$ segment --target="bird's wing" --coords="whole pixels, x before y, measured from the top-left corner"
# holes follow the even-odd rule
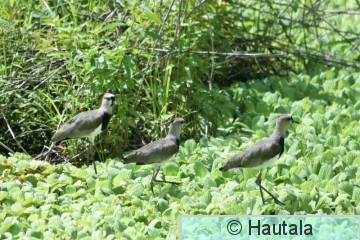
[[[92,132],[98,127],[99,127],[102,121],[103,112],[99,110],[93,110],[91,111],[83,112],[78,114],[75,116],[55,133],[51,140],[51,141],[56,142],[66,139],[73,138],[79,138],[84,137],[88,135]]]
[[[132,152],[124,157],[124,162],[125,164],[129,163],[133,163],[135,162],[139,164],[148,164],[165,161],[166,160],[172,157],[178,150],[178,147],[177,142],[171,139],[162,139],[148,144]]]
[[[283,151],[283,144],[281,147],[281,143],[270,138],[258,142],[253,145],[242,152],[235,155],[230,158],[220,170],[225,171],[232,168],[240,167],[244,167],[244,168],[260,166],[265,162],[282,153]]]

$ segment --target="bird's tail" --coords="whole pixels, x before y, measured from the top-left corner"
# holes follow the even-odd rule
[[[221,168],[218,169],[223,172],[224,172],[233,168],[240,167],[240,166],[235,165],[233,161],[232,160],[231,158],[230,160],[225,163]]]
[[[136,152],[135,151],[127,155],[122,158],[122,161],[124,164],[133,163],[137,161],[136,154]]]
[[[127,158],[126,157],[125,155],[121,160],[121,162],[125,164],[129,163]]]
[[[229,169],[225,167],[227,166],[224,166],[218,169],[223,172],[224,172],[228,170]]]

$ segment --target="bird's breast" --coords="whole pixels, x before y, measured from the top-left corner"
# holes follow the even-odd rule
[[[100,134],[102,130],[102,126],[101,125],[99,126],[91,133],[87,136],[91,142],[94,142],[95,137],[99,134]]]
[[[255,169],[263,169],[271,165],[278,159],[279,155],[276,155],[276,156],[267,160],[263,161],[263,163],[257,166],[254,166]]]

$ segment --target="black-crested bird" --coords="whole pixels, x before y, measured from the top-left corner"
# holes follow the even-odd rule
[[[156,178],[161,168],[161,164],[165,161],[169,159],[177,153],[179,149],[180,139],[180,131],[185,120],[181,118],[174,118],[170,123],[170,128],[168,133],[166,137],[162,139],[152,142],[134,151],[127,155],[122,159],[125,164],[131,163],[135,163],[138,165],[150,164],[154,164],[153,172],[150,184],[152,193],[154,194],[153,187],[154,182],[161,182],[173,184],[181,184],[177,182],[166,181],[164,175],[164,180],[157,180]]]
[[[284,151],[285,135],[286,131],[291,123],[297,123],[290,114],[282,114],[277,118],[275,130],[272,135],[268,138],[262,140],[254,144],[242,152],[235,155],[230,158],[219,171],[226,171],[233,168],[256,168],[260,169],[259,175],[256,180],[256,183],[259,187],[263,203],[265,204],[262,190],[266,191],[273,199],[276,203],[280,205],[285,205],[277,199],[277,198],[261,185],[262,177],[261,179],[262,170],[268,166],[280,157]]]
[[[91,154],[93,158],[93,152],[94,140],[96,136],[106,129],[112,115],[112,106],[116,104],[115,99],[115,94],[107,93],[103,95],[101,107],[97,109],[79,113],[75,116],[68,122],[64,126],[57,130],[51,140],[54,143],[69,139],[83,138],[85,137],[89,139],[90,143],[90,148],[89,146],[87,152],[88,162]],[[95,160],[93,160],[94,170],[97,175]]]

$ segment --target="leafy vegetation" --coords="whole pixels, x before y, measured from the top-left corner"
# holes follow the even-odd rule
[[[178,234],[178,215],[190,214],[360,214],[360,181],[358,168],[360,161],[360,82],[358,48],[359,17],[339,10],[359,8],[357,1],[294,1],[287,5],[272,1],[135,1],[41,1],[0,1],[1,62],[0,67],[0,152],[0,238],[24,238],[65,239],[86,238],[109,239],[174,239]],[[100,136],[97,145],[98,173],[73,161],[56,165],[32,159],[48,142],[59,123],[63,123],[76,113],[98,105],[100,96],[107,91],[117,93],[121,106],[115,110],[108,131]],[[227,158],[270,134],[274,128],[276,115],[280,113],[290,113],[302,123],[289,129],[284,153],[274,166],[269,167],[263,177],[265,186],[273,191],[286,206],[282,207],[274,204],[266,194],[267,204],[263,206],[255,180],[257,169],[236,169],[223,173],[217,170]],[[158,124],[175,116],[185,117],[187,124],[182,134],[183,141],[177,156],[162,167],[168,180],[181,181],[183,185],[156,184],[154,197],[149,188],[152,166],[125,165],[120,161],[123,153],[164,135],[165,130]],[[83,141],[71,140],[66,143],[66,151],[61,153],[67,160],[81,151],[85,145]]]
[[[158,124],[175,116],[185,117],[189,124],[183,137],[198,139],[204,136],[217,136],[218,130],[237,108],[224,93],[223,88],[237,82],[263,78],[269,76],[287,75],[292,72],[322,70],[325,64],[349,65],[358,68],[358,38],[359,26],[352,23],[360,21],[359,15],[332,12],[327,9],[358,9],[357,1],[334,1],[327,0],[318,4],[307,0],[292,2],[288,5],[271,1],[196,1],[139,1],[135,0],[117,1],[45,1],[5,0],[0,3],[1,62],[0,69],[0,93],[1,121],[9,124],[0,124],[0,140],[8,149],[0,148],[3,153],[21,151],[36,156],[49,141],[57,126],[70,119],[75,113],[98,106],[102,94],[107,91],[118,94],[117,100],[120,104],[110,124],[109,133],[101,135],[101,143],[97,145],[97,158],[103,161],[109,157],[117,157],[129,149],[138,147],[142,141],[149,142],[163,135]],[[78,141],[69,141],[65,156],[73,156],[80,152],[84,145]],[[244,114],[248,109],[240,109]]]
[[[129,239],[174,239],[178,233],[178,216],[188,214],[360,214],[360,181],[358,167],[360,160],[360,127],[359,123],[360,111],[360,90],[359,73],[349,69],[338,70],[331,69],[318,75],[311,76],[303,74],[291,76],[290,80],[286,78],[272,77],[264,80],[235,84],[225,92],[240,108],[246,107],[247,113],[228,120],[228,124],[218,130],[226,137],[212,137],[207,140],[203,138],[198,142],[190,138],[184,142],[174,160],[167,162],[162,169],[168,180],[181,181],[183,185],[155,184],[155,197],[151,193],[149,185],[152,166],[123,165],[119,159],[110,159],[98,165],[99,176],[95,175],[92,168],[77,168],[69,163],[57,165],[36,161],[31,161],[31,157],[21,154],[14,154],[7,158],[1,156],[0,167],[2,172],[0,188],[1,227],[0,232],[2,237],[12,236],[42,238],[81,238],[86,237],[110,239],[118,238]],[[263,183],[277,194],[285,206],[277,206],[266,194],[267,204],[263,206],[255,180],[258,170],[246,169],[236,169],[223,173],[217,170],[228,157],[256,141],[270,134],[275,124],[276,113],[289,112],[302,123],[289,129],[286,141],[286,151],[274,166],[267,168]]]

